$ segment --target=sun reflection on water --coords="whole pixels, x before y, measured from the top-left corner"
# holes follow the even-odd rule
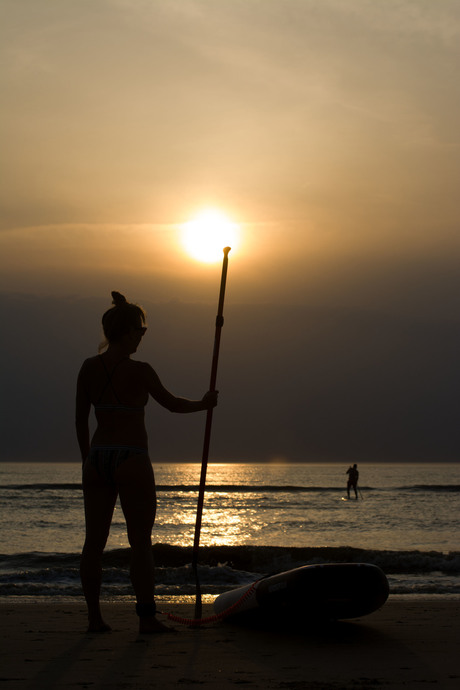
[[[341,546],[358,537],[361,548],[392,548],[396,534],[400,545],[406,548],[427,547],[427,522],[431,536],[430,548],[452,549],[452,510],[441,509],[437,493],[405,493],[400,488],[413,481],[411,468],[404,474],[389,467],[362,465],[364,501],[342,501],[345,471],[342,465],[219,465],[209,465],[199,546],[236,546],[247,545],[297,547]],[[153,532],[153,542],[181,547],[193,546],[200,470],[199,463],[155,467],[158,487],[158,510]],[[108,548],[126,547],[128,543],[121,509],[117,509]],[[419,483],[428,483],[432,479],[420,476]],[[404,531],[400,525],[401,510],[404,514]],[[449,467],[448,481],[456,481]],[[457,494],[449,494],[449,507]]]

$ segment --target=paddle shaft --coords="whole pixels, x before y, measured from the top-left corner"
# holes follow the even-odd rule
[[[213,415],[213,408],[207,410],[203,448],[200,480],[196,519],[192,560],[192,566],[197,576],[198,553],[201,528],[208,459]],[[218,308],[216,323],[213,353],[209,391],[216,391],[217,372],[222,328],[224,322],[223,315],[223,311],[228,264],[228,254],[231,247],[225,247],[224,251]]]

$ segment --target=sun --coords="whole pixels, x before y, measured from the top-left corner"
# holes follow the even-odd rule
[[[238,225],[234,223],[220,211],[211,209],[204,211],[192,220],[182,225],[182,242],[188,254],[194,258],[200,261],[209,263],[219,261],[222,257],[223,249],[228,246],[233,249],[237,246],[239,237],[239,230]]]

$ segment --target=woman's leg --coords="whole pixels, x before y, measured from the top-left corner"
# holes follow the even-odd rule
[[[156,508],[156,494],[154,476],[152,466],[148,455],[134,455],[120,465],[115,475],[118,487],[121,505],[125,516],[129,541],[131,548],[131,566],[130,570],[131,580],[135,593],[137,603],[147,609],[140,618],[140,632],[157,632],[169,629],[156,620],[153,609],[154,599],[154,566],[151,541],[151,534],[155,518]]]
[[[102,554],[108,538],[110,527],[117,496],[117,489],[103,480],[87,460],[83,469],[83,485],[85,509],[86,535],[80,563],[80,574],[83,591],[87,603],[89,624],[88,631],[96,632],[110,630],[109,626],[103,620],[100,608],[100,593],[102,573]]]

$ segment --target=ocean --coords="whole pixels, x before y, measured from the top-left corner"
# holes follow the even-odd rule
[[[359,498],[346,501],[346,464],[295,464],[209,463],[199,555],[199,575],[204,602],[212,601],[219,593],[253,581],[266,574],[309,564],[333,562],[361,562],[377,564],[388,576],[391,596],[460,598],[460,464],[360,464]],[[19,598],[23,601],[66,600],[81,597],[78,570],[84,531],[83,507],[79,463],[0,463],[0,598]],[[154,464],[158,496],[158,511],[152,539],[156,566],[156,593],[160,600],[186,601],[196,593],[191,564],[200,464]],[[122,510],[117,504],[104,559],[103,600],[133,599],[128,571],[129,550]]]

